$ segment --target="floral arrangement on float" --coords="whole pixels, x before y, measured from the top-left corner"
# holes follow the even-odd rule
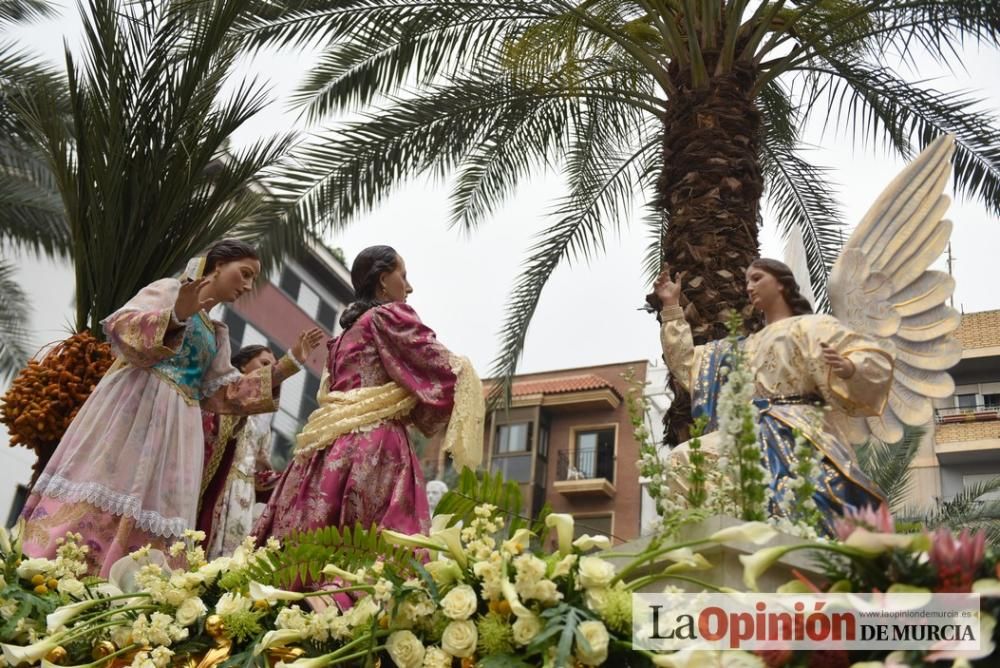
[[[250,539],[231,556],[206,561],[199,532],[190,532],[165,554],[144,548],[115,564],[107,581],[86,576],[88,548],[77,535],[65,536],[54,560],[25,558],[21,551],[21,531],[0,530],[0,638],[3,666],[114,668],[215,668],[352,666],[414,668],[580,667],[585,666],[700,668],[913,668],[926,665],[995,666],[996,617],[1000,612],[1000,566],[983,533],[945,530],[899,533],[887,509],[852,513],[838,521],[834,538],[818,538],[807,473],[816,461],[803,445],[801,475],[806,482],[788,491],[786,519],[768,519],[767,475],[750,445],[756,439],[744,395],[751,390],[737,362],[731,372],[721,423],[723,465],[704,463],[696,439],[686,463],[673,469],[645,444],[641,469],[651,480],[664,521],[660,535],[636,552],[611,552],[607,537],[577,536],[572,517],[543,510],[538,518],[522,518],[518,484],[465,469],[457,487],[440,500],[429,535],[407,535],[370,528],[327,528],[256,546]],[[693,647],[672,653],[652,653],[632,645],[632,594],[639,591],[732,591],[711,582],[710,550],[734,541],[759,547],[741,558],[745,589],[756,592],[761,576],[792,552],[809,552],[818,562],[817,576],[796,575],[777,592],[975,592],[983,596],[979,622],[985,644],[979,653],[802,651],[718,652]],[[714,532],[699,531],[698,522],[715,513],[739,517],[741,522]],[[670,497],[667,488],[679,479],[684,491]],[[779,533],[799,540],[773,545]]]

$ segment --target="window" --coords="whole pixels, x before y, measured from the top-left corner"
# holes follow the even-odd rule
[[[547,459],[549,440],[549,430],[548,426],[543,424],[540,428],[539,433],[538,455],[543,460]]]
[[[231,346],[234,352],[238,350],[242,345],[246,324],[245,320],[230,308],[225,308],[223,315],[223,321],[228,327],[229,331]]]
[[[605,429],[581,431],[576,432],[573,461],[576,468],[582,475],[586,479],[602,477],[610,481],[613,481],[615,437],[615,429],[610,427]]]
[[[987,408],[996,409],[1000,409],[1000,394],[983,394],[984,406]]]
[[[503,454],[525,452],[531,452],[531,439],[532,423],[526,422],[514,424],[498,426],[494,451],[495,454]]]
[[[15,525],[27,500],[29,493],[28,487],[19,483],[15,488],[14,496],[5,527],[11,527]]]
[[[972,409],[976,407],[977,403],[977,394],[959,394],[955,396],[957,408],[965,408]]]
[[[302,399],[299,410],[299,419],[305,421],[318,407],[316,396],[319,390],[320,384],[320,378],[311,372],[307,371],[304,386]]]
[[[521,483],[526,483],[531,481],[531,460],[530,455],[508,455],[494,457],[491,462],[491,471],[495,473],[499,472],[503,474],[504,479],[508,481],[515,481]]]
[[[292,449],[292,443],[291,439],[281,432],[273,431],[272,433],[273,437],[272,441],[271,458],[272,464],[276,470],[284,470],[291,459]]]
[[[320,300],[317,316],[317,322],[330,333],[333,333],[337,322],[338,312],[335,308],[325,301]]]
[[[299,295],[299,291],[302,281],[294,272],[287,268],[282,271],[279,281],[279,287],[293,299],[297,301]]]
[[[610,513],[605,515],[579,517],[575,517],[574,528],[574,540],[585,534],[595,536],[602,535],[607,537],[613,541],[612,532],[612,516]]]

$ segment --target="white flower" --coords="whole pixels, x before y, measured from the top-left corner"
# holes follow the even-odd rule
[[[565,556],[556,563],[552,570],[551,577],[555,578],[567,575],[570,573],[573,566],[576,562],[578,558],[576,554],[571,554]]]
[[[444,545],[453,559],[460,564],[463,568],[467,566],[468,562],[468,558],[466,553],[462,546],[461,537],[461,527],[457,524],[451,527],[438,531],[431,531],[431,539]]]
[[[263,600],[270,604],[280,601],[295,601],[302,600],[305,596],[301,593],[288,591],[265,585],[255,582],[251,582],[249,586],[249,595],[252,600]]]
[[[46,629],[49,634],[55,633],[82,612],[102,602],[100,599],[95,599],[81,601],[73,604],[62,606],[46,616]]]
[[[60,644],[60,637],[56,636],[50,636],[28,646],[19,646],[8,644],[2,644],[3,658],[7,665],[15,667],[22,663],[26,663],[30,665],[37,665],[49,652]]]
[[[275,627],[280,630],[292,630],[301,631],[305,629],[307,622],[306,616],[298,606],[289,607],[281,609],[276,616]]]
[[[532,532],[525,528],[521,528],[516,531],[514,535],[508,540],[502,543],[501,549],[513,556],[519,555],[525,551],[529,545]]]
[[[747,522],[715,532],[709,537],[710,541],[718,543],[733,541],[742,541],[751,542],[757,545],[762,545],[768,542],[779,533],[767,522],[754,522]]]
[[[175,618],[179,625],[185,627],[191,626],[208,610],[203,602],[199,597],[195,596],[187,599],[176,609]]]
[[[229,592],[221,596],[216,605],[216,613],[220,615],[229,615],[244,612],[249,612],[253,604],[251,600],[244,597],[238,593]]]
[[[586,552],[595,549],[605,550],[610,548],[611,544],[610,539],[606,536],[592,536],[585,534],[573,542],[573,546],[582,551]]]
[[[478,640],[478,634],[475,624],[471,621],[451,621],[443,632],[441,641],[442,649],[452,655],[461,658],[468,658],[474,654]]]
[[[565,555],[571,553],[573,539],[574,527],[574,520],[571,515],[562,513],[550,513],[546,518],[546,526],[550,528],[555,527],[557,531],[559,550],[561,554]]]
[[[430,561],[423,566],[434,580],[438,586],[447,586],[456,582],[461,579],[462,571],[456,562],[450,559],[444,558]],[[481,563],[489,563],[487,562],[478,562]],[[478,566],[478,563],[473,567]]]
[[[577,632],[582,635],[589,647],[585,648],[577,641],[575,654],[584,665],[598,666],[607,661],[609,640],[609,635],[603,623],[599,621],[584,621],[578,625]]]
[[[56,563],[47,559],[37,558],[30,558],[23,560],[17,568],[17,575],[24,580],[30,580],[36,575],[47,575],[53,571]]]
[[[478,599],[476,594],[472,587],[463,584],[457,586],[441,599],[440,605],[445,616],[454,620],[463,620],[467,619],[475,613],[478,606]]]
[[[399,668],[421,668],[425,654],[425,649],[421,641],[410,631],[404,630],[395,632],[390,635],[386,644],[386,648],[394,664]]]
[[[66,577],[59,580],[57,586],[57,592],[70,596],[74,598],[80,598],[86,595],[86,588],[84,584],[75,578],[71,577]]]
[[[579,580],[581,585],[586,589],[597,588],[605,588],[609,586],[615,575],[615,569],[613,564],[598,557],[581,557],[579,565]]]
[[[167,668],[171,662],[170,660],[174,653],[174,652],[165,647],[161,646],[153,649],[150,656],[154,665],[158,668]]]
[[[423,663],[421,668],[451,668],[453,661],[453,657],[446,652],[439,648],[433,646],[427,648],[424,656]]]
[[[497,600],[501,595],[501,583],[504,579],[504,574],[505,566],[502,558],[499,553],[494,553],[489,560],[483,561],[479,561],[473,564],[473,572],[482,582],[482,592],[484,597],[488,600]]]
[[[609,590],[605,588],[595,588],[586,590],[585,595],[585,605],[591,610],[600,614],[606,605],[608,596]]]
[[[384,603],[391,599],[394,587],[392,582],[383,578],[379,578],[374,587],[373,595],[378,602]]]
[[[530,613],[525,615],[517,617],[512,626],[513,636],[515,642],[519,645],[525,646],[529,644],[542,629],[541,623],[538,617]]]
[[[255,646],[254,651],[255,656],[259,655],[268,648],[275,647],[281,647],[293,642],[298,642],[304,639],[305,633],[301,630],[295,630],[284,629],[266,632],[260,642]]]

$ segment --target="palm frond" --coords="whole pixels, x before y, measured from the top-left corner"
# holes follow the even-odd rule
[[[832,61],[827,65],[810,69],[833,77],[827,97],[836,105],[838,114],[848,118],[854,136],[868,143],[878,138],[890,143],[905,159],[911,157],[912,149],[908,140],[913,137],[921,148],[943,133],[955,135],[954,183],[957,190],[982,201],[992,213],[1000,213],[1000,127],[994,114],[975,110],[984,103],[964,93],[944,93],[924,89],[902,80],[887,68],[871,67],[859,62]]]
[[[251,560],[246,569],[247,574],[253,580],[267,585],[288,588],[296,585],[305,586],[323,581],[322,570],[327,564],[334,564],[343,570],[354,571],[381,559],[397,573],[412,573],[413,552],[407,548],[390,545],[375,526],[368,528],[358,526],[339,529],[333,526],[309,531],[294,532],[284,539],[279,550],[265,553]]]
[[[28,328],[30,309],[27,295],[15,279],[16,270],[12,262],[0,258],[0,381],[6,381],[13,377],[27,361],[31,355],[28,334]]]
[[[0,26],[20,22],[28,22],[51,16],[55,13],[56,5],[46,0],[0,0]]]
[[[605,230],[610,221],[617,221],[623,212],[629,209],[635,192],[639,191],[646,177],[641,168],[650,163],[649,153],[660,150],[658,136],[634,151],[623,151],[620,147],[604,146],[605,150],[595,151],[593,144],[587,143],[574,147],[570,154],[568,168],[575,186],[567,197],[563,198],[556,212],[559,221],[538,236],[507,303],[507,314],[501,330],[501,352],[494,361],[491,376],[498,380],[491,394],[491,401],[495,403],[502,396],[509,402],[511,382],[524,346],[528,328],[545,284],[557,266],[565,260],[584,259],[603,248]],[[602,159],[595,161],[581,160],[584,152],[600,153]]]
[[[537,517],[531,518],[524,515],[520,487],[515,481],[504,481],[502,473],[474,472],[467,468],[461,472],[456,488],[448,491],[441,499],[435,509],[434,515],[453,515],[449,524],[461,522],[468,526],[476,517],[475,508],[483,504],[489,504],[495,506],[500,514],[505,517],[504,535],[510,536],[520,528],[527,528],[540,536],[544,530],[545,517],[550,511],[547,505]]]
[[[898,511],[902,509],[904,497],[908,495],[913,485],[912,473],[910,466],[918,450],[925,431],[918,428],[906,428],[902,441],[892,444],[888,444],[878,441],[872,441],[857,449],[858,462],[860,467],[869,477],[886,495],[891,510]]]

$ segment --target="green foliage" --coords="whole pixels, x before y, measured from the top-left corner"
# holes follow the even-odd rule
[[[559,666],[569,666],[574,640],[583,647],[589,648],[587,641],[578,630],[579,624],[591,618],[584,610],[564,603],[560,603],[543,611],[540,616],[544,624],[543,629],[535,637],[526,649],[529,654],[542,652],[552,637],[558,637],[557,650],[554,665]]]
[[[519,485],[512,481],[504,481],[502,473],[474,472],[466,467],[460,475],[457,488],[449,490],[442,498],[435,509],[435,515],[453,514],[452,524],[460,521],[469,526],[476,517],[475,507],[482,504],[493,504],[505,518],[504,535],[508,537],[521,528],[527,528],[540,537],[546,532],[545,518],[552,511],[547,503],[536,518],[527,518],[522,515],[522,500]]]
[[[327,564],[335,564],[344,570],[351,571],[369,565],[377,559],[383,560],[388,568],[394,569],[398,573],[411,572],[412,551],[406,548],[392,546],[386,542],[376,527],[365,529],[359,525],[353,528],[347,527],[342,529],[332,526],[310,531],[296,532],[287,537],[278,551],[266,553],[254,559],[245,570],[250,579],[269,585],[287,588],[297,583],[305,584],[322,580],[321,571]]]

